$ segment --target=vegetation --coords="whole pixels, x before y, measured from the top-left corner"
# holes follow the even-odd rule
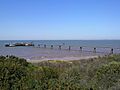
[[[110,56],[100,57],[98,58],[86,60],[68,61],[59,61],[55,60],[43,61],[39,63],[29,63],[24,59],[19,58],[14,56],[0,56],[0,90],[120,90],[120,55],[112,55]]]

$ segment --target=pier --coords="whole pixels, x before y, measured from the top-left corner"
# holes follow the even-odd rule
[[[87,52],[96,53],[100,53],[113,54],[120,54],[120,48],[106,47],[93,47],[83,46],[79,46],[65,45],[55,45],[51,44],[53,45],[45,44],[39,44],[36,46],[35,47],[39,48],[52,49],[66,50],[70,51],[74,51]]]
[[[100,53],[103,54],[107,55],[114,54],[120,54],[120,48],[106,47],[99,47],[91,46],[93,47],[87,46],[80,46],[76,45],[78,46],[69,45],[61,44],[62,45],[58,44],[60,45],[51,44],[47,44],[43,43],[45,44],[40,44],[26,43],[16,43],[14,44],[6,44],[5,47],[11,47],[26,46],[33,46],[35,48],[40,48],[47,49],[56,50],[54,49],[59,50],[74,51],[79,51],[81,53],[85,52],[89,52],[95,54],[99,53],[100,55]]]

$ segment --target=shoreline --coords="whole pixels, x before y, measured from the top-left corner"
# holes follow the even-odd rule
[[[70,57],[56,58],[47,58],[36,60],[27,60],[27,62],[32,63],[38,63],[44,61],[54,60],[63,61],[67,61],[80,60],[86,60],[96,58],[100,57],[96,55],[97,56],[89,56],[75,57]]]

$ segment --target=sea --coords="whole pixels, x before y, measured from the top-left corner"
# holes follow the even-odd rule
[[[78,59],[82,57],[93,56],[101,56],[111,54],[111,49],[113,49],[113,53],[115,54],[119,54],[120,52],[120,40],[0,40],[0,55],[6,56],[7,55],[13,55],[18,57],[27,59],[28,60],[46,60],[63,59]],[[14,44],[16,43],[32,43],[36,46],[28,46],[10,47],[5,47],[5,44]],[[53,48],[51,48],[51,45],[53,45]],[[46,45],[46,47],[43,46]],[[79,48],[82,47],[82,49]],[[61,45],[61,49],[60,47]]]

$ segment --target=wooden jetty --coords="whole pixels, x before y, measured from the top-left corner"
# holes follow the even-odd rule
[[[86,48],[90,48],[91,50],[88,52],[96,53],[105,53],[105,51],[107,48],[109,52],[106,52],[110,54],[116,54],[113,52],[117,49],[119,52],[120,50],[120,48],[104,47],[91,47],[83,46],[79,46],[79,48],[77,48],[77,50],[72,49],[76,46],[72,46],[68,45],[70,46],[64,45],[55,45],[51,44],[53,45],[42,44],[38,44],[38,46],[36,47],[41,48],[45,48],[56,49],[63,50],[76,51],[84,52]],[[99,50],[99,49],[105,49],[101,52]],[[78,47],[78,46],[77,45],[77,47]],[[67,48],[64,48],[65,47]]]
[[[57,49],[62,50],[75,51],[86,52],[99,53],[105,53],[107,51],[108,54],[116,54],[115,51],[116,50],[118,50],[119,51],[119,55],[120,53],[120,48],[105,47],[95,47],[81,46],[77,46],[77,49],[74,49],[76,46],[61,44],[62,45],[57,45],[51,44],[53,45],[45,44],[38,44],[37,46],[32,43],[16,43],[14,44],[5,44],[5,47],[11,47],[24,46],[33,46],[38,48],[42,48],[49,49],[47,48],[52,49]],[[102,52],[98,49],[102,49],[103,51]],[[90,50],[87,50],[88,47]]]

